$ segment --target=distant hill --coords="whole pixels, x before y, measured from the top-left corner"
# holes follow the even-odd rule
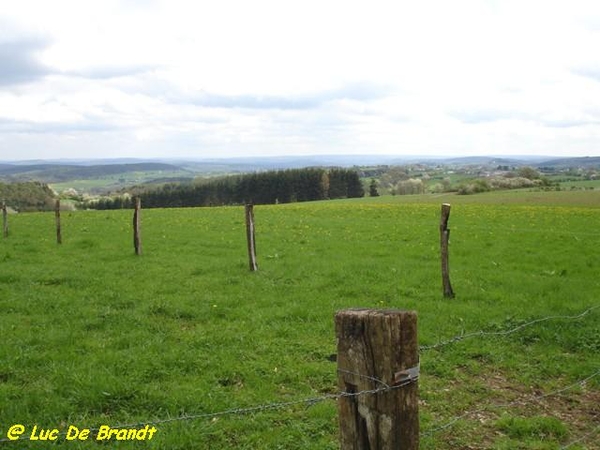
[[[42,181],[48,183],[60,182],[78,179],[90,179],[134,172],[155,172],[166,171],[173,172],[184,171],[186,170],[172,164],[149,162],[144,163],[93,165],[38,164],[29,165],[17,164],[0,164],[0,178],[10,179]]]
[[[468,166],[495,166],[500,165],[519,166],[532,164],[535,160],[530,159],[494,157],[482,156],[476,156],[474,157],[441,158],[433,159],[425,159],[419,160],[420,163],[427,164],[431,164],[433,163],[441,165]]]
[[[218,170],[230,172],[248,172],[266,170],[292,169],[312,167],[349,167],[382,164],[391,164],[399,158],[387,155],[308,155],[306,156],[288,156],[256,157],[218,158],[184,161],[178,162],[183,166],[204,172],[209,172]]]
[[[600,168],[600,156],[596,156],[594,157],[582,157],[566,158],[554,159],[547,161],[540,162],[537,166],[540,167],[565,168]]]

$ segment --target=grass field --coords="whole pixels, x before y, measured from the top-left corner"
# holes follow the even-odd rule
[[[580,181],[573,181],[561,182],[560,184],[563,189],[591,189],[589,190],[596,189],[600,189],[600,180],[584,180]]]
[[[57,192],[61,193],[68,189],[74,189],[81,193],[101,193],[117,191],[128,186],[150,182],[156,180],[183,177],[188,177],[191,181],[192,175],[189,171],[181,170],[168,171],[162,170],[160,171],[148,171],[128,172],[112,175],[107,175],[90,178],[51,183],[51,187]]]
[[[336,403],[330,400],[219,415],[212,413],[319,397],[337,392],[333,316],[337,310],[353,307],[412,309],[418,311],[420,345],[429,346],[467,332],[509,330],[546,316],[581,316],[576,319],[555,318],[529,325],[511,334],[470,338],[421,353],[420,410],[423,449],[491,448],[500,449],[559,449],[579,439],[570,449],[600,449],[600,375],[561,393],[541,398],[589,377],[600,370],[600,308],[581,313],[600,304],[600,192],[507,192],[465,196],[406,196],[255,207],[259,272],[248,272],[243,207],[144,210],[142,214],[143,256],[133,256],[130,211],[81,211],[62,214],[63,245],[55,244],[53,213],[35,213],[10,216],[11,235],[0,242],[0,439],[6,439],[11,425],[22,424],[28,437],[34,426],[66,432],[70,424],[82,428],[156,423],[157,432],[151,441],[109,443],[119,448],[178,449],[333,449],[338,448]],[[450,264],[456,299],[442,299],[439,257],[439,209],[442,202],[452,202]],[[67,442],[63,434],[55,442],[0,442],[0,448],[97,448],[95,439]],[[478,409],[444,428],[456,417]],[[189,420],[164,420],[203,415]]]

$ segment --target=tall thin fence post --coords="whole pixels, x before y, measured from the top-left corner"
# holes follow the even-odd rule
[[[57,244],[62,244],[62,234],[61,225],[60,204],[60,199],[57,199],[55,203],[55,212],[56,232],[56,236]]]
[[[133,239],[135,254],[140,256],[142,253],[142,249],[140,228],[141,218],[141,198],[136,196],[135,202],[135,206],[133,218]]]
[[[245,207],[246,235],[247,233],[247,243],[249,259],[249,265],[250,271],[257,271],[258,269],[256,253],[255,230],[254,215],[253,208],[253,204],[246,204]]]
[[[3,238],[7,238],[9,234],[8,217],[7,208],[6,204],[3,200],[2,204],[2,208],[3,226]]]
[[[419,360],[417,330],[417,315],[414,311],[350,309],[337,312],[335,316],[336,335],[337,339],[338,383],[339,391],[347,393],[338,399],[341,450],[417,450],[419,445],[418,386]]]
[[[442,274],[443,294],[445,298],[452,298],[455,296],[450,282],[449,269],[449,242],[450,230],[448,227],[451,205],[447,203],[442,204],[440,226],[440,236],[441,258],[441,268]]]

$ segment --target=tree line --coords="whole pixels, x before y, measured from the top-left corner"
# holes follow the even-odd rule
[[[358,173],[354,170],[336,168],[330,169],[314,168],[272,171],[225,177],[188,183],[170,183],[157,187],[142,189],[138,188],[133,191],[134,195],[140,197],[145,208],[220,206],[250,203],[255,204],[271,204],[346,198],[364,197],[365,192]],[[118,197],[101,199],[86,206],[96,209],[112,209],[129,208],[133,206],[132,195],[126,195]]]

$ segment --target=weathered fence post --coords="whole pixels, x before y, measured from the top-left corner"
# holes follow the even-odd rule
[[[9,234],[8,219],[7,207],[5,202],[3,200],[2,205],[3,226],[3,238],[7,238]]]
[[[62,244],[62,234],[61,227],[60,206],[60,199],[57,199],[55,203],[55,212],[56,232],[56,236],[57,244]]]
[[[455,296],[450,282],[449,271],[449,256],[448,251],[450,231],[448,228],[448,223],[451,205],[447,203],[442,204],[440,227],[441,264],[443,291],[444,298],[452,298]]]
[[[133,239],[135,254],[140,255],[142,254],[141,235],[140,231],[141,213],[141,198],[136,196],[135,202],[135,206],[133,218]]]
[[[417,315],[414,311],[350,309],[337,312],[335,316],[336,335],[338,343],[337,353],[338,369],[338,386],[341,392],[346,392],[338,400],[341,450],[417,450],[419,444],[418,387],[419,359],[417,333]]]
[[[247,241],[249,260],[249,265],[250,271],[256,271],[258,270],[256,254],[255,231],[254,219],[253,206],[252,204],[246,204],[245,207],[246,231],[247,237]]]

